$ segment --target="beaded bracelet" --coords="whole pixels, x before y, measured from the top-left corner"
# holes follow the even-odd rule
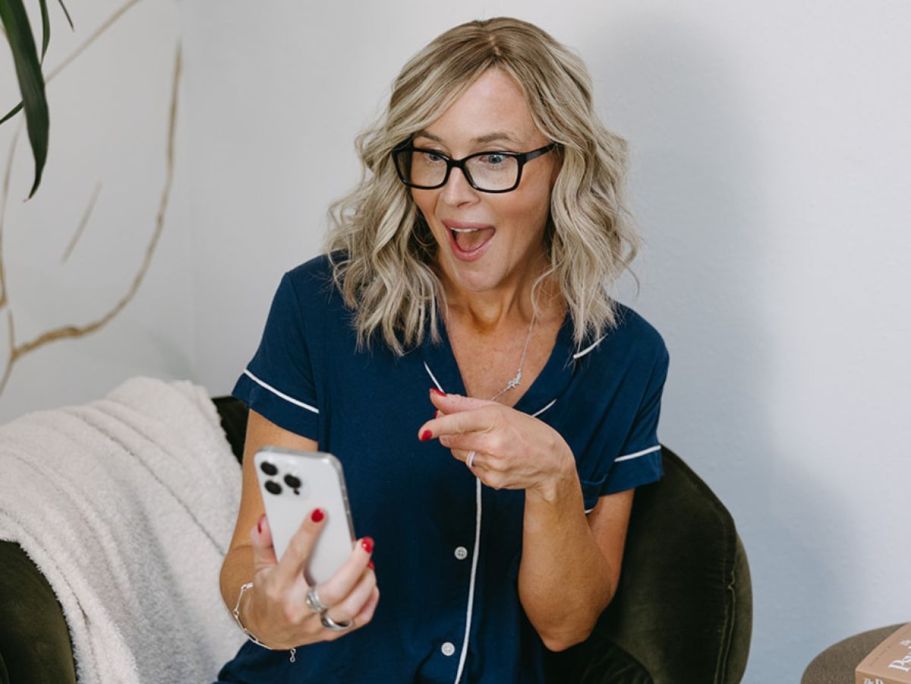
[[[262,642],[245,627],[240,618],[239,610],[242,597],[245,591],[253,587],[253,582],[247,582],[240,587],[240,591],[235,606],[232,611],[233,616],[236,623],[248,638],[250,640],[259,646],[268,650],[278,650],[268,646]],[[295,648],[290,648],[290,662],[294,664],[296,650]]]

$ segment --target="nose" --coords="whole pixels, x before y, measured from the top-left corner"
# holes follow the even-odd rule
[[[441,197],[444,202],[453,205],[463,204],[477,199],[477,192],[468,182],[461,168],[453,167],[447,180],[441,191]]]

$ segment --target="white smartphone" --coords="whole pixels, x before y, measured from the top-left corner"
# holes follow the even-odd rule
[[[276,557],[281,559],[291,539],[307,516],[318,506],[326,513],[326,521],[304,572],[305,579],[312,586],[329,579],[348,558],[355,544],[354,529],[346,491],[342,466],[338,459],[329,453],[303,451],[267,446],[259,450],[254,457],[259,486],[272,536]]]

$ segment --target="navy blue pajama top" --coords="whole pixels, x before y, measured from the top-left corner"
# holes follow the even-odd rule
[[[437,440],[419,442],[417,429],[435,413],[427,392],[432,385],[445,392],[466,394],[457,364],[441,324],[442,343],[434,345],[427,334],[422,345],[399,358],[380,341],[367,350],[356,352],[353,316],[332,284],[329,259],[323,254],[285,273],[277,288],[259,348],[233,389],[233,395],[277,425],[311,439],[342,462],[356,535],[375,538],[373,558],[381,597],[371,623],[336,640],[298,648],[294,664],[286,651],[269,651],[248,640],[218,675],[221,682],[446,683],[542,683],[544,645],[524,613],[518,597],[517,582],[522,542],[524,491],[487,488]],[[573,347],[571,317],[567,314],[548,362],[514,408],[537,417],[560,433],[575,454],[586,512],[594,508],[599,497],[653,482],[662,476],[661,454],[656,431],[669,354],[659,333],[635,311],[620,305],[618,327],[578,349]]]

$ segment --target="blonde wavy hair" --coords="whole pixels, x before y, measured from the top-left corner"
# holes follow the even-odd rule
[[[607,289],[635,257],[640,243],[622,197],[627,155],[627,142],[602,126],[593,108],[591,79],[582,60],[535,25],[512,18],[502,17],[468,22],[442,33],[409,61],[394,82],[388,107],[376,123],[358,135],[355,144],[363,165],[360,184],[329,207],[330,229],[324,246],[332,265],[332,276],[354,318],[359,348],[369,344],[374,333],[381,333],[387,345],[399,356],[422,342],[429,317],[431,340],[440,341],[435,303],[446,300],[434,266],[437,244],[405,185],[398,178],[391,155],[394,148],[431,123],[487,70],[496,66],[512,76],[523,90],[535,124],[544,135],[559,144],[560,171],[551,193],[550,216],[544,233],[550,263],[532,287],[534,307],[539,286],[550,276],[564,298],[572,318],[577,350],[589,339],[597,339],[616,323],[616,305]]]

